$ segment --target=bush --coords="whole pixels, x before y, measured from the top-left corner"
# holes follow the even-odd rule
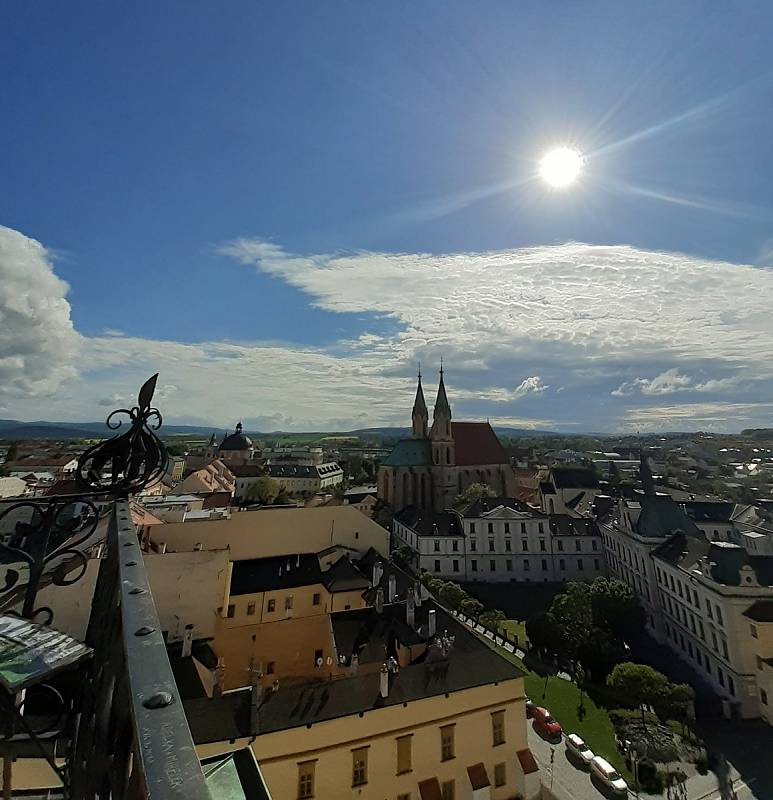
[[[634,710],[623,708],[617,708],[609,711],[609,718],[615,728],[624,728],[630,725],[635,725],[641,722],[641,712],[638,710]],[[645,721],[648,723],[657,724],[659,720],[657,716],[651,712],[645,712]]]
[[[439,598],[444,604],[453,610],[458,610],[463,602],[467,597],[466,592],[457,583],[449,581],[443,585],[439,592]]]

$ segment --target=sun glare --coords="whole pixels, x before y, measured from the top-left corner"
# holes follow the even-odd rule
[[[554,188],[564,188],[574,183],[577,179],[584,164],[584,158],[580,152],[572,148],[563,146],[552,150],[546,153],[539,162],[539,175],[548,185]]]

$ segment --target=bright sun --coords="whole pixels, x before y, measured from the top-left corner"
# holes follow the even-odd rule
[[[563,146],[552,150],[546,153],[539,162],[539,175],[547,184],[554,188],[564,188],[575,182],[583,167],[585,159],[580,152],[572,148]]]

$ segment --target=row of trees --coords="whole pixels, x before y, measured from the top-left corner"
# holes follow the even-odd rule
[[[475,619],[482,625],[492,630],[496,630],[506,619],[505,613],[497,609],[486,609],[482,603],[469,595],[459,584],[452,581],[444,581],[433,576],[428,572],[421,572],[420,580],[425,587],[448,608],[459,612],[468,617]]]
[[[526,622],[526,632],[532,646],[544,656],[556,657],[576,674],[578,665],[597,682],[605,680],[616,664],[625,661],[627,652],[626,642],[632,640],[644,627],[644,614],[637,598],[626,584],[618,580],[599,577],[591,582],[571,582],[554,598],[549,611],[537,613]]]

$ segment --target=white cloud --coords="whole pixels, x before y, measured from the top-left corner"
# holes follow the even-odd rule
[[[55,405],[29,391],[19,417],[63,416],[87,418],[102,410],[97,399],[130,398],[152,371],[162,374],[156,400],[166,417],[181,421],[230,425],[241,417],[263,428],[326,429],[408,423],[416,361],[422,361],[429,404],[434,399],[429,366],[445,357],[449,395],[456,418],[515,420],[522,426],[609,429],[636,419],[654,419],[656,399],[666,396],[682,399],[699,392],[706,404],[670,405],[683,427],[708,415],[736,430],[739,408],[765,422],[768,409],[755,401],[773,388],[773,375],[760,373],[773,346],[769,309],[773,304],[773,271],[621,246],[566,245],[480,253],[433,254],[377,253],[294,255],[263,240],[241,239],[221,245],[218,252],[284,281],[306,294],[310,303],[331,312],[390,317],[394,333],[376,333],[365,322],[359,335],[319,348],[273,342],[238,343],[219,341],[192,344],[144,339],[114,331],[82,340],[81,379],[62,384]],[[38,265],[57,289],[64,320],[52,341],[49,380],[61,382],[75,362],[62,341],[78,342],[69,322],[66,288],[53,274],[42,247],[32,242],[43,254]],[[11,369],[24,371],[18,348],[6,348]],[[718,402],[732,389],[734,404]],[[645,407],[630,408],[633,396]]]
[[[53,274],[49,253],[40,243],[14,230],[0,226],[0,398],[10,404],[11,399],[49,396],[58,389],[62,382],[75,374],[73,365],[79,342],[70,319],[70,306],[66,298],[68,285]]]

